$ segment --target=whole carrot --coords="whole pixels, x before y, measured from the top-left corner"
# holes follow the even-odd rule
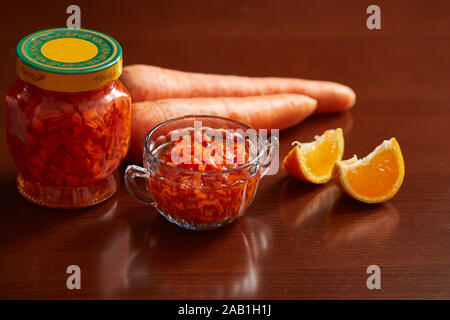
[[[352,89],[344,85],[332,82],[287,78],[263,77],[263,78],[193,73],[185,72],[146,65],[131,65],[124,68],[121,80],[129,91],[133,102],[137,102],[171,98],[216,97],[222,96],[233,97],[255,96],[282,93],[295,93],[307,95],[318,101],[316,113],[326,113],[342,111],[350,108],[355,104],[356,95]]]
[[[131,121],[131,133],[130,150],[127,157],[132,162],[142,162],[143,145],[146,134],[155,126],[169,119],[186,115],[216,115],[240,121],[255,129],[284,129],[298,123],[313,113],[317,105],[317,101],[307,96],[296,94],[277,94],[275,95],[244,97],[198,98],[174,99],[141,102],[132,104]]]

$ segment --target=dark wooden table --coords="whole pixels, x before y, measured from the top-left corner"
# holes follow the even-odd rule
[[[358,97],[356,106],[351,112],[325,116],[314,116],[292,129],[282,132],[280,157],[288,152],[292,140],[308,141],[328,128],[344,127],[346,144],[345,157],[364,156],[383,140],[395,136],[401,145],[406,165],[406,176],[402,188],[394,199],[382,205],[364,205],[340,194],[334,185],[316,186],[295,181],[284,172],[264,178],[254,201],[245,216],[226,228],[210,232],[190,232],[172,225],[154,211],[139,204],[122,186],[115,196],[102,205],[80,211],[54,211],[34,206],[19,196],[15,186],[16,169],[7,150],[4,134],[4,108],[1,108],[0,173],[1,182],[0,237],[0,298],[14,299],[29,298],[142,298],[146,299],[237,298],[275,299],[370,298],[450,298],[450,89],[450,1],[377,1],[382,13],[382,30],[366,29],[366,1],[258,1],[98,1],[78,1],[82,11],[82,27],[102,31],[116,38],[123,47],[125,64],[144,63],[191,71],[259,76],[288,76],[339,81],[354,88]],[[15,78],[13,49],[21,37],[36,30],[65,25],[67,1],[45,2],[4,1],[1,5],[0,57],[2,62],[1,93],[2,97]],[[81,290],[68,290],[66,268],[73,263],[81,268]],[[381,290],[368,290],[366,268],[373,263],[381,268]]]

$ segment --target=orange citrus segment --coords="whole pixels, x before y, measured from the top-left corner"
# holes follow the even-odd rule
[[[336,168],[335,179],[342,190],[354,198],[363,202],[370,203],[374,203],[383,202],[393,197],[399,189],[403,181],[404,175],[404,162],[400,147],[395,138],[391,138],[390,140],[386,140],[371,153],[363,159],[358,160],[356,156],[348,160],[336,162]]]
[[[331,179],[334,166],[336,162],[342,159],[344,147],[344,141],[342,129],[326,130],[320,137],[316,136],[315,141],[308,143],[304,143],[294,142],[295,147],[287,154],[283,161],[283,167],[289,174],[298,179],[309,182],[320,184],[328,182]]]

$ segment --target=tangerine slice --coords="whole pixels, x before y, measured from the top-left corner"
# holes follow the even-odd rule
[[[386,140],[375,148],[376,149],[364,158],[359,160],[356,155],[352,158],[347,160],[337,162],[334,175],[335,180],[342,190],[353,198],[366,203],[377,203],[386,201],[392,198],[398,191],[403,181],[405,172],[403,156],[399,144],[395,138],[391,138],[390,140]]]
[[[342,159],[344,148],[344,141],[342,128],[331,130],[327,130],[320,136],[316,136],[314,142],[305,143],[293,142],[294,147],[283,160],[283,169],[287,171],[292,176],[300,180],[318,184],[322,184],[328,182],[332,177],[333,169],[336,162]]]

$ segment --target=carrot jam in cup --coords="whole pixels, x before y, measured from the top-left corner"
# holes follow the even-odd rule
[[[243,214],[253,199],[269,158],[267,152],[271,150],[271,145],[251,128],[239,122],[224,118],[211,116],[187,116],[167,121],[157,126],[147,135],[144,148],[144,168],[132,165],[127,168],[125,175],[125,181],[130,192],[142,201],[153,206],[170,221],[184,228],[195,230],[203,230],[214,229],[230,223]],[[134,180],[139,177],[145,179],[146,190],[139,189]]]
[[[12,84],[6,95],[6,137],[10,152],[18,168],[17,183],[18,190],[27,200],[45,207],[65,209],[73,209],[87,207],[104,201],[114,194],[118,187],[117,170],[129,147],[131,114],[131,100],[128,92],[118,79],[122,68],[122,51],[120,45],[109,36],[92,30],[59,28],[40,31],[27,36],[20,41],[16,49],[17,58],[16,63],[18,80]]]

